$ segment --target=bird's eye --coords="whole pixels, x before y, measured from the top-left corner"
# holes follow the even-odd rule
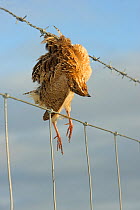
[[[48,43],[46,43],[45,49],[48,50]]]

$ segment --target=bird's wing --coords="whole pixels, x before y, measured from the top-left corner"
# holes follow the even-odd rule
[[[54,76],[50,79],[52,80],[45,80],[41,83],[40,87],[36,90],[32,92],[29,92],[30,94],[34,99],[34,101],[40,105],[49,109],[52,109],[57,112],[60,112],[63,107],[64,102],[66,98],[70,92],[70,89],[68,85],[66,75],[62,72],[58,70],[56,70]],[[47,111],[46,111],[43,117],[44,120],[48,120],[49,119],[49,115]],[[54,116],[54,114],[51,115]]]
[[[45,65],[47,59],[48,61],[49,57],[49,53],[45,53],[47,54],[43,55],[39,58],[37,63],[34,67],[32,73],[32,78],[33,82],[37,82],[36,81],[40,84],[41,83],[41,79],[43,76],[43,74],[44,76],[46,72]]]
[[[91,75],[92,71],[90,64],[90,61],[89,56],[87,51],[83,46],[79,44],[75,44],[74,46],[73,44],[73,50],[75,55],[78,59],[78,72],[82,79],[83,77],[85,81],[86,82],[87,82]]]
[[[70,45],[68,46],[64,46],[66,47],[62,48],[62,62],[61,60],[62,69],[66,74],[68,79],[68,83],[71,90],[72,91],[79,95],[84,96],[89,96],[87,87],[86,82],[89,78],[91,74],[91,70],[89,58],[88,54],[86,50],[83,46],[79,45]]]
[[[34,66],[32,74],[32,78],[33,82],[37,82],[36,81],[40,84],[45,80],[50,80],[54,73],[55,73],[55,69],[59,68],[58,67],[57,65],[59,64],[59,59],[58,61],[57,53],[49,54],[51,53],[46,53],[46,54],[41,56],[38,60],[37,64]]]

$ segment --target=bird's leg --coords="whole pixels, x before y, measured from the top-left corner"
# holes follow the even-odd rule
[[[66,135],[67,137],[68,135],[69,143],[72,136],[73,126],[72,119],[69,118],[69,123],[65,124],[70,126],[68,127]],[[68,116],[69,117],[70,117],[70,113],[67,109],[66,112]]]
[[[57,127],[56,122],[53,122],[53,125],[56,133],[56,137],[54,137],[54,139],[57,138],[57,152],[59,148],[60,149],[62,154],[63,154],[63,150],[61,137]]]

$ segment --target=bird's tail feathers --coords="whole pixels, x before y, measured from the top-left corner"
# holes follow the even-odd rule
[[[30,91],[23,94],[23,95],[27,95],[32,98],[33,98],[33,99],[36,105],[37,104],[38,104],[42,106],[42,104],[40,104],[40,97],[38,91],[39,90],[32,90],[34,91]]]

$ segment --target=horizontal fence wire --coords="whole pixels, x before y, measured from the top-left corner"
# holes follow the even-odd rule
[[[5,96],[6,97],[20,102],[36,107],[40,109],[46,110],[52,113],[58,114],[63,117],[68,119],[72,119],[72,120],[80,123],[84,125],[98,129],[112,134],[118,136],[120,136],[129,140],[135,141],[139,143],[140,143],[140,140],[138,139],[133,138],[126,135],[124,135],[115,131],[115,132],[108,129],[103,128],[92,124],[89,124],[87,121],[86,123],[80,120],[75,118],[69,117],[68,116],[55,111],[52,109],[45,108],[41,106],[39,106],[37,105],[24,100],[8,95],[10,94],[4,93],[0,93],[1,96]]]
[[[34,25],[28,21],[26,19],[27,15],[23,17],[20,17],[16,15],[10,11],[4,8],[0,7],[0,9],[8,13],[14,17],[15,17],[17,21],[25,22],[28,25],[40,31],[41,35],[42,36],[46,35],[56,37],[57,39],[57,36],[53,34],[46,31],[46,29],[41,28]],[[132,77],[125,72],[126,71],[121,71],[109,64],[107,64],[102,61],[98,58],[94,56],[89,55],[89,57],[93,60],[98,62],[106,67],[112,71],[112,70],[118,73],[122,76],[122,78],[126,77],[127,78],[131,80],[129,81],[133,81],[135,84],[138,83],[140,84],[140,80]],[[55,25],[54,27],[56,28]]]

